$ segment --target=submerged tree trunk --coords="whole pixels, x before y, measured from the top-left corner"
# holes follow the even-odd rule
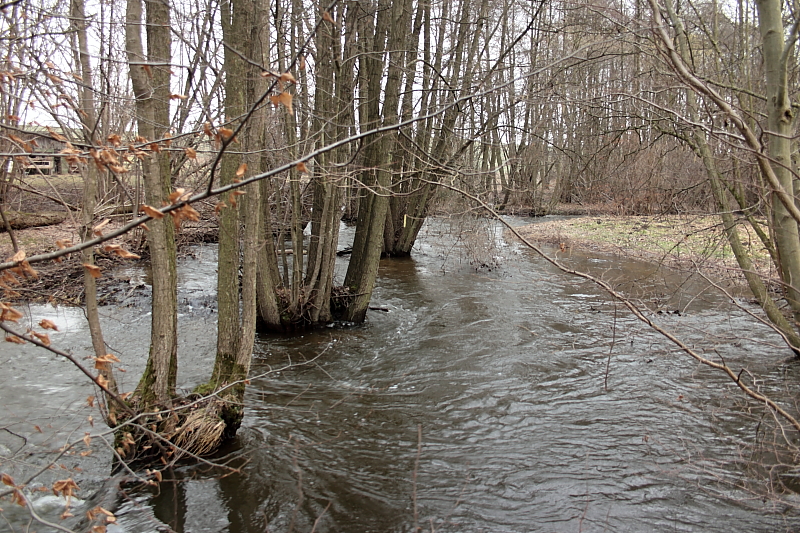
[[[169,128],[170,74],[171,51],[170,36],[170,4],[163,0],[146,0],[147,55],[142,44],[142,0],[128,0],[125,33],[130,75],[134,92],[138,134],[149,142],[163,138]],[[173,223],[170,216],[149,222],[148,242],[153,280],[152,300],[151,337],[149,355],[145,371],[136,389],[136,395],[144,407],[156,403],[169,405],[174,396],[177,372],[177,289],[176,254]],[[159,208],[167,202],[171,187],[169,154],[152,150],[142,162],[146,203]]]
[[[794,142],[796,108],[792,105],[789,92],[788,62],[793,59],[794,40],[785,43],[782,10],[783,3],[779,0],[758,0],[756,3],[761,34],[767,86],[767,147],[773,171],[784,190],[790,194],[795,194],[798,188],[794,176],[791,156]],[[780,261],[779,267],[786,297],[792,311],[795,323],[800,325],[800,233],[797,222],[777,195],[773,194],[772,222],[776,247]]]
[[[263,245],[262,237],[260,185],[255,182],[247,185],[242,196],[233,193],[228,198],[228,206],[221,210],[219,239],[217,352],[211,380],[197,391],[207,393],[218,391],[215,398],[211,400],[202,423],[208,428],[223,428],[217,437],[233,437],[240,426],[243,415],[244,382],[250,369],[258,313],[256,304],[258,251]],[[228,45],[225,52],[226,82],[225,112],[228,117],[243,117],[263,93],[266,85],[258,70],[243,58],[260,65],[264,60],[259,44],[265,39],[264,12],[254,0],[235,0],[222,2],[223,37]],[[220,174],[221,185],[230,184],[237,175],[244,179],[258,172],[263,144],[264,116],[263,106],[252,114],[239,134],[243,155],[227,153],[223,156]]]
[[[83,0],[71,0],[71,22],[75,32],[73,39],[74,49],[83,83],[80,87],[81,119],[83,130],[83,141],[90,146],[95,146],[93,132],[99,127],[93,92],[94,88],[86,30],[86,20]],[[88,269],[84,269],[83,281],[84,289],[84,305],[95,357],[100,358],[105,356],[107,352],[99,317],[96,279]],[[82,242],[93,238],[93,225],[97,196],[98,168],[94,165],[87,165],[82,177],[84,182],[80,235]],[[101,365],[99,372],[106,379],[108,389],[113,393],[117,393],[117,385],[110,365]],[[109,425],[115,426],[117,405],[112,401],[106,401],[106,415]],[[81,252],[81,260],[83,264],[94,265],[94,248],[88,247]]]

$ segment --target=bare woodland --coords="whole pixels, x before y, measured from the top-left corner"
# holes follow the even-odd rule
[[[326,5],[293,0],[126,0],[16,0],[0,4],[0,215],[16,253],[0,265],[5,294],[0,325],[11,342],[32,343],[67,357],[47,337],[48,322],[27,333],[17,326],[19,289],[45,265],[82,268],[84,305],[92,337],[94,369],[82,368],[96,386],[105,423],[115,429],[117,460],[135,470],[210,453],[239,429],[254,340],[259,332],[293,333],[339,321],[364,322],[382,258],[409,256],[427,217],[446,212],[485,215],[599,211],[622,215],[703,213],[717,215],[751,293],[790,354],[800,354],[800,217],[797,127],[799,5],[775,0],[727,2],[674,0],[513,2],[506,0],[336,0]],[[177,393],[177,249],[185,225],[201,219],[212,221],[219,244],[217,352],[206,383],[185,398]],[[134,391],[119,391],[98,318],[97,253],[120,261],[146,258],[152,269],[152,333],[146,369]],[[80,241],[52,243],[52,251],[31,255],[16,241],[9,215],[19,194],[31,188],[80,220]],[[666,335],[692,357],[729,375],[732,382],[799,432],[793,407],[776,404],[724,363],[700,355],[654,323],[611,286],[595,280],[641,319]],[[333,274],[341,220],[357,227],[344,284],[336,285]],[[776,276],[766,277],[753,268],[752,248],[741,241],[739,226],[747,225],[768,252]],[[71,172],[83,183],[79,193],[60,197],[59,180]],[[63,173],[47,172],[33,162],[48,157]],[[19,492],[12,479],[4,479],[11,493]]]

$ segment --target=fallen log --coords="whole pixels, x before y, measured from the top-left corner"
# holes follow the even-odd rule
[[[68,217],[68,212],[45,212],[29,213],[14,211],[5,211],[6,216],[12,229],[16,230],[34,227],[48,226],[58,224],[64,221]],[[3,224],[0,224],[0,232],[4,232],[5,228]]]

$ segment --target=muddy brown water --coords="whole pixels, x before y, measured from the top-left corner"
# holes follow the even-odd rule
[[[224,454],[240,472],[222,476],[220,469],[190,464],[168,472],[158,488],[128,490],[118,497],[109,486],[110,456],[99,438],[92,439],[93,455],[70,454],[58,460],[62,467],[37,479],[42,484],[71,475],[82,489],[74,515],[97,503],[115,509],[119,521],[108,532],[254,532],[309,531],[374,532],[429,531],[488,532],[791,531],[800,528],[792,494],[779,501],[742,487],[764,487],[756,472],[743,464],[755,443],[768,441],[759,424],[764,411],[746,401],[725,379],[694,363],[632,318],[589,282],[564,275],[530,252],[502,239],[502,228],[458,221],[433,221],[427,225],[411,259],[384,261],[366,325],[338,326],[295,337],[259,336],[250,384],[247,391],[245,427]],[[786,402],[797,397],[800,370],[769,330],[727,303],[701,280],[690,280],[647,263],[575,254],[567,261],[604,277],[646,303],[656,318],[699,350],[760,374],[759,386]],[[102,431],[86,421],[96,414],[84,404],[92,389],[70,364],[38,350],[2,342],[0,390],[0,469],[22,479],[67,440]],[[180,385],[187,389],[207,378],[214,352],[215,247],[202,245],[181,263]],[[123,390],[132,388],[144,364],[150,318],[135,289],[147,280],[146,273],[133,269],[116,273],[131,286],[129,305],[103,308],[106,339],[124,363]],[[52,341],[79,354],[88,354],[91,347],[80,310],[30,305],[29,316],[54,320],[61,328]],[[24,531],[30,515],[3,501],[0,531]],[[35,491],[30,493],[41,515],[58,522],[59,501]],[[313,364],[285,367],[317,357]]]

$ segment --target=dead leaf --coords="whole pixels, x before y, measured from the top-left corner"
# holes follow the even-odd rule
[[[61,142],[66,142],[67,138],[54,130],[54,129],[48,126],[46,128],[48,132],[51,136],[54,139]]]
[[[121,248],[113,251],[113,253],[114,253],[121,258],[126,259],[141,259],[141,256]]]
[[[296,165],[296,170],[297,168],[298,172],[305,173],[309,173],[309,172],[305,164],[305,162],[301,162]]]
[[[154,219],[162,219],[165,214],[156,209],[151,206],[144,204],[140,205],[140,211],[144,213]]]
[[[242,163],[238,168],[235,174],[237,176],[235,177],[240,177],[244,176],[245,172],[246,172],[248,167],[247,163]]]
[[[5,337],[5,341],[14,343],[19,344],[25,344],[26,342],[22,339],[19,337],[15,335],[9,335]]]
[[[47,319],[41,319],[39,322],[39,326],[43,328],[43,329],[50,330],[58,331],[58,327],[51,321]]]
[[[24,274],[35,279],[38,279],[38,275],[37,271],[33,268],[27,260],[24,260],[20,265]]]
[[[4,485],[13,487],[16,486],[14,481],[12,477],[8,474],[7,473],[3,473],[0,479]]]
[[[89,273],[93,278],[99,278],[102,276],[102,272],[101,268],[95,265],[90,264],[86,263],[81,264]]]
[[[195,160],[197,156],[196,150],[192,148],[188,147],[184,147],[184,151],[186,155],[189,159]]]
[[[289,83],[296,84],[296,80],[293,75],[289,72],[285,72],[280,75],[279,81],[283,82],[287,82]]]
[[[271,95],[270,99],[274,106],[284,105],[291,114],[293,112],[292,103],[293,98],[292,94],[284,91],[277,95]]]
[[[93,230],[94,234],[100,236],[102,235],[101,230],[110,223],[110,219],[106,218],[94,227]]]
[[[223,141],[227,141],[231,139],[233,137],[234,131],[231,129],[223,127],[219,127],[219,133],[220,137]]]
[[[68,498],[72,496],[80,490],[78,486],[71,478],[63,480],[59,480],[54,483],[52,488],[54,493],[57,495],[61,494]]]
[[[33,335],[45,346],[50,346],[51,342],[48,334],[44,333],[32,332]]]
[[[335,22],[333,18],[329,12],[328,11],[324,11],[322,15],[323,20],[324,20],[333,24],[335,24]]]

